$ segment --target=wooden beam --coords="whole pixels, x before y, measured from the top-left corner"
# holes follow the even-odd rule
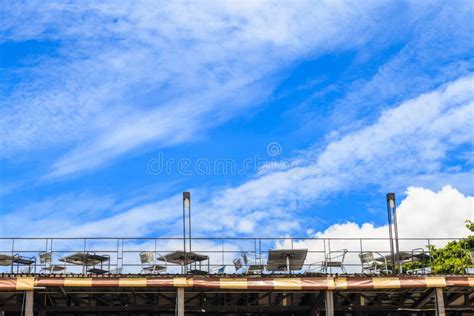
[[[184,288],[178,288],[177,291],[177,301],[176,303],[177,307],[177,311],[176,315],[179,316],[184,316],[185,314],[185,301]]]
[[[334,295],[333,290],[326,290],[325,293],[325,308],[326,316],[334,316]]]
[[[444,316],[446,315],[445,310],[443,293],[443,289],[441,288],[437,288],[435,289],[436,305],[436,315],[439,316]]]
[[[417,301],[413,304],[413,309],[414,307],[416,309],[421,308],[429,302],[430,302],[434,294],[434,290],[429,289],[424,293],[423,293]]]
[[[32,291],[25,291],[25,311],[24,315],[27,316],[33,316],[33,302],[34,292]]]

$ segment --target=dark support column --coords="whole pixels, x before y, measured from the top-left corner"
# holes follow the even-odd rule
[[[333,290],[326,290],[325,293],[325,304],[326,316],[334,316],[334,295]]]
[[[436,315],[439,316],[444,316],[446,315],[445,310],[444,300],[443,293],[443,288],[437,288],[435,289],[435,293],[436,301],[435,299],[436,307]]]
[[[31,289],[30,291],[25,291],[25,316],[33,316],[33,301],[34,293]]]
[[[184,316],[185,314],[185,301],[184,288],[178,288],[177,291],[177,297],[176,306],[177,316]]]

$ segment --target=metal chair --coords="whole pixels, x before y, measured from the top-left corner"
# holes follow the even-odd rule
[[[345,257],[348,251],[347,249],[339,249],[341,250],[332,251],[328,253],[323,261],[311,263],[308,267],[309,272],[314,269],[319,268],[319,272],[327,273],[328,268],[330,273],[331,273],[332,268],[336,268],[340,269],[343,273],[347,273],[345,269],[344,264]]]
[[[241,257],[246,268],[244,273],[251,273],[249,274],[256,273],[262,273],[264,269],[261,258],[257,253],[248,251],[249,252],[243,252],[241,253]]]
[[[224,274],[225,272],[225,267],[226,269],[225,265],[221,266],[213,267],[210,269],[210,273],[213,274]]]
[[[425,260],[431,259],[431,256],[426,252],[424,248],[416,248],[411,251],[411,259],[408,261],[412,263],[411,264],[412,268],[406,272],[410,274],[427,274],[431,273],[431,267],[427,266]],[[419,268],[415,268],[415,262],[419,262]]]
[[[363,273],[367,272],[372,274],[373,273],[379,274],[383,271],[388,274],[389,273],[387,261],[386,257],[379,253],[378,252],[366,251],[367,252],[362,252],[358,255],[361,261],[362,269],[362,273]],[[374,256],[374,253],[381,257],[379,259],[383,260],[383,262],[379,261],[381,260],[376,260]]]
[[[240,272],[242,272],[241,270],[243,269],[243,265],[242,260],[241,258],[235,258],[233,261],[234,266],[236,274],[237,273],[238,273],[240,269]]]
[[[41,269],[40,268],[40,273],[47,273],[51,274],[56,273],[61,273],[65,272],[66,268],[66,263],[59,264],[52,261],[56,256],[58,259],[62,259],[62,257],[56,253],[52,252],[45,252],[39,254],[40,263]]]
[[[141,273],[153,274],[157,274],[161,272],[166,271],[167,263],[166,258],[157,253],[150,251],[146,251],[139,254],[141,263]],[[156,257],[157,257],[158,256],[165,262],[165,266],[158,264],[157,263]]]

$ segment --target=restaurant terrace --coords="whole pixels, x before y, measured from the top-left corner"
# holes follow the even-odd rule
[[[474,311],[474,276],[471,268],[458,275],[438,274],[432,271],[430,250],[432,245],[441,246],[461,238],[398,238],[396,227],[396,210],[388,198],[390,232],[387,238],[194,238],[191,233],[190,195],[186,191],[183,197],[183,236],[170,238],[0,238],[0,316],[17,315],[197,315],[203,314],[220,315],[472,315]]]

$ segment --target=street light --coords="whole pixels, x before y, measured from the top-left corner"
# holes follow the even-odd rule
[[[186,241],[186,208],[188,211],[188,216],[189,236],[189,252],[191,252],[191,209],[190,204],[191,206],[191,201],[190,192],[183,192],[183,240],[184,262],[184,272],[187,273],[187,262]]]
[[[387,207],[388,217],[389,233],[390,241],[391,261],[392,267],[395,271],[395,263],[397,266],[399,271],[401,271],[399,252],[398,228],[397,222],[396,207],[395,197],[395,193],[388,193],[386,197],[387,197]],[[393,218],[393,222],[394,238],[393,238],[392,233],[392,216]],[[395,250],[393,244],[393,239],[395,240]]]

